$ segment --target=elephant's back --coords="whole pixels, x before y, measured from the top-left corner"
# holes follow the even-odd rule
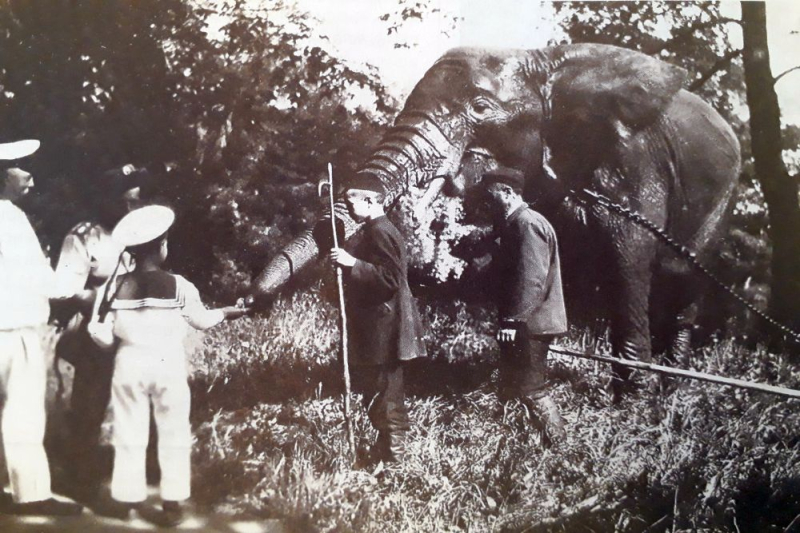
[[[739,142],[729,124],[707,103],[695,95],[682,89],[675,97],[667,109],[661,122],[670,148],[670,179],[669,231],[678,240],[699,253],[711,248],[710,244],[721,234],[732,201],[733,193],[739,177],[741,159]]]

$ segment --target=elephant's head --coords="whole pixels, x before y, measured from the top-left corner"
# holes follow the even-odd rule
[[[533,185],[538,178],[570,180],[569,186],[611,158],[631,133],[645,127],[656,120],[687,78],[684,70],[637,52],[605,45],[571,45],[532,51],[490,51],[478,49],[458,49],[448,52],[430,69],[412,92],[396,122],[395,130],[425,132],[433,130],[448,141],[439,164],[433,166],[440,176],[447,176],[444,192],[458,195],[475,182],[486,168],[498,164],[523,170]]]
[[[686,79],[684,70],[636,52],[612,46],[587,44],[563,46],[532,51],[514,50],[456,49],[447,53],[432,66],[412,92],[397,120],[359,172],[376,174],[387,188],[389,205],[410,188],[425,189],[417,208],[424,209],[437,194],[460,195],[478,180],[483,172],[499,164],[522,170],[533,188],[538,178],[577,181],[606,160],[631,133],[655,121]],[[294,241],[270,264],[257,281],[257,293],[271,294],[289,278],[290,274],[318,254],[320,239],[312,231]],[[348,235],[357,227],[345,214],[336,214],[344,223]]]

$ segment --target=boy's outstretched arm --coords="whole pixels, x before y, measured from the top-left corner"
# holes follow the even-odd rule
[[[185,298],[185,305],[183,309],[183,315],[189,324],[196,329],[203,330],[208,329],[220,323],[224,320],[238,318],[250,312],[248,308],[232,306],[214,309],[207,309],[202,302],[199,292],[194,285],[183,278],[179,278]]]

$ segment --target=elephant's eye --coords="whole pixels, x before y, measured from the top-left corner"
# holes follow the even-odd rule
[[[477,99],[472,103],[472,107],[475,113],[480,114],[486,113],[492,109],[492,107],[488,101],[484,99]]]

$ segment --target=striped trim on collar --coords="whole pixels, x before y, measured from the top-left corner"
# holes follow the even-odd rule
[[[145,308],[174,309],[185,307],[185,298],[182,291],[178,288],[178,293],[175,298],[171,299],[152,298],[148,298],[136,300],[128,300],[116,299],[111,303],[111,308],[115,310],[133,310]]]
[[[172,279],[174,284],[174,292],[172,296],[166,295],[162,289],[162,295],[153,296],[147,295],[143,298],[132,298],[116,297],[111,304],[111,309],[116,310],[134,310],[146,308],[171,309],[177,309],[185,307],[186,297],[183,289],[180,283],[171,275],[163,273]]]

